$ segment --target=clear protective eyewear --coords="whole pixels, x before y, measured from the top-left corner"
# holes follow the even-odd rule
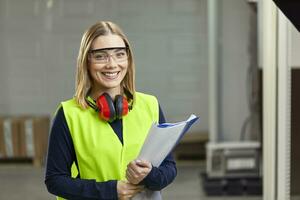
[[[101,64],[105,64],[109,63],[111,57],[114,61],[118,63],[126,61],[128,58],[128,48],[126,47],[113,47],[111,48],[94,49],[89,51],[90,55],[89,58],[92,63]]]

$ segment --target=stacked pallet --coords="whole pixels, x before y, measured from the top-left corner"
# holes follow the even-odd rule
[[[37,166],[41,166],[44,162],[46,154],[47,148],[50,119],[48,116],[19,116],[17,117],[0,117],[0,157],[1,161],[9,161],[28,160],[32,161],[33,165]]]

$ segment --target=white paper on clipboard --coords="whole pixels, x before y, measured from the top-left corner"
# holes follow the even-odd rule
[[[140,152],[138,158],[142,160],[147,160],[151,162],[153,166],[158,167],[166,157],[178,143],[180,140],[189,129],[189,128],[200,118],[192,114],[186,121],[175,123],[153,124],[150,129],[146,139]],[[134,196],[133,200],[162,200],[161,196],[160,191],[154,191],[146,190]]]

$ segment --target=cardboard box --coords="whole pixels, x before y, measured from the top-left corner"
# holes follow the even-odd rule
[[[34,165],[41,166],[44,162],[47,150],[50,121],[50,116],[16,116],[14,117],[0,117],[0,159],[5,159],[9,158],[16,159],[32,159]]]
[[[45,158],[47,149],[48,142],[48,138],[50,122],[50,118],[47,116],[23,116],[18,119],[19,123],[19,138],[20,136],[19,145],[20,149],[19,156],[25,158],[33,158],[35,163],[38,165],[41,165]]]
[[[0,122],[0,148],[0,158],[13,158],[18,156],[20,152],[19,145],[20,138],[19,135],[19,129],[18,122],[12,118],[10,117],[1,117]]]

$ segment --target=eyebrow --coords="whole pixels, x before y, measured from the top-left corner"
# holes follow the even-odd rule
[[[118,51],[123,50],[128,48],[126,47],[109,47],[111,48],[107,48],[93,49],[88,52],[92,52],[91,53],[99,51],[112,50]]]

